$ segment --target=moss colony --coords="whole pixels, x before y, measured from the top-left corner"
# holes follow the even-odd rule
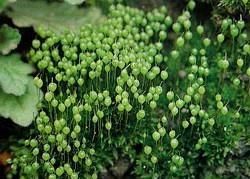
[[[7,177],[12,177],[18,171],[20,178],[89,178],[96,179],[102,169],[110,165],[116,160],[115,153],[122,157],[129,158],[133,166],[133,173],[140,178],[193,178],[199,171],[199,166],[195,164],[203,159],[207,166],[218,166],[228,154],[235,144],[239,137],[237,132],[246,130],[239,121],[250,112],[247,102],[249,98],[249,81],[250,71],[249,64],[250,46],[247,42],[247,35],[244,31],[244,20],[223,19],[220,29],[210,37],[206,33],[205,27],[192,23],[191,14],[195,4],[189,3],[187,8],[175,21],[168,13],[167,8],[163,7],[147,13],[141,10],[120,5],[111,6],[107,20],[102,24],[95,26],[87,25],[79,29],[79,33],[66,32],[59,36],[48,30],[40,29],[39,33],[40,37],[32,42],[33,47],[28,55],[31,62],[37,66],[39,73],[34,79],[36,86],[44,91],[44,100],[38,105],[40,112],[34,123],[35,133],[25,144],[30,152],[16,157],[11,162],[12,171]]]

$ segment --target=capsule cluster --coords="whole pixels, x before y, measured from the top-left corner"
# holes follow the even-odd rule
[[[226,80],[233,84],[236,88],[241,82],[240,77],[234,77],[231,82],[227,73],[239,74],[244,73],[250,77],[250,68],[244,67],[246,58],[250,55],[250,46],[247,42],[247,35],[244,31],[244,20],[234,22],[228,19],[222,22],[222,28],[215,41],[205,36],[204,27],[192,25],[190,10],[195,6],[192,1],[187,8],[175,21],[169,16],[166,6],[147,13],[137,9],[120,5],[111,6],[107,21],[98,26],[88,25],[81,28],[78,33],[66,32],[59,36],[48,30],[38,29],[41,38],[33,40],[31,49],[28,55],[31,62],[37,66],[39,73],[34,79],[35,85],[44,91],[44,99],[38,105],[40,112],[34,121],[35,137],[24,142],[31,153],[12,160],[12,173],[20,172],[20,178],[40,176],[51,179],[58,178],[97,178],[101,169],[109,165],[105,155],[115,159],[110,153],[115,150],[135,161],[135,173],[139,176],[147,175],[150,177],[163,178],[169,176],[185,176],[189,175],[185,168],[190,168],[190,163],[185,163],[186,158],[193,152],[199,153],[209,142],[209,138],[217,119],[221,115],[228,115],[228,111],[235,112],[233,116],[239,118],[239,110],[235,110],[236,105],[229,107],[223,103],[219,87],[217,92],[215,103],[209,101],[215,97],[214,92],[207,88],[210,79],[215,78],[222,82]],[[227,39],[232,39],[241,45],[234,47],[234,56],[229,56],[228,52],[223,51],[223,44]],[[237,67],[234,72],[227,71],[231,63],[236,63]],[[168,71],[176,67],[184,69],[178,73],[173,69],[170,76]],[[215,49],[219,51],[214,57],[208,53]],[[243,91],[247,88],[243,85]]]

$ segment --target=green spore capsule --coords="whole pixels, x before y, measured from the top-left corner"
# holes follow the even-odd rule
[[[211,28],[203,23],[199,24],[193,16],[199,11],[192,13],[196,5],[195,0],[189,0],[179,16],[173,18],[168,14],[169,10],[165,7],[145,11],[120,4],[112,5],[111,1],[106,2],[105,6],[109,7],[105,20],[100,24],[86,24],[81,27],[75,27],[78,19],[73,20],[70,26],[74,27],[74,31],[67,30],[56,33],[48,29],[36,28],[37,39],[33,40],[31,49],[27,56],[27,60],[36,68],[37,75],[34,79],[34,85],[30,87],[26,78],[21,76],[31,73],[21,70],[26,67],[20,64],[20,88],[24,93],[18,97],[13,94],[12,88],[6,90],[5,81],[0,79],[2,100],[6,95],[11,98],[4,101],[3,105],[17,100],[20,107],[24,106],[23,99],[30,105],[29,109],[35,122],[31,126],[30,140],[20,141],[24,146],[15,148],[10,162],[11,170],[11,176],[21,178],[79,178],[96,179],[106,167],[115,173],[116,160],[118,164],[126,155],[133,162],[132,172],[134,178],[176,178],[181,177],[194,178],[202,167],[214,170],[213,166],[219,166],[220,161],[230,158],[230,151],[234,151],[239,138],[243,143],[246,136],[239,135],[239,131],[246,131],[245,124],[248,111],[247,102],[250,71],[248,59],[250,52],[250,46],[248,42],[248,25],[241,16],[237,20],[228,18],[214,23],[207,21]],[[11,111],[2,110],[0,106],[0,112],[4,117],[15,118]],[[205,154],[204,163],[192,162],[195,157]],[[40,100],[37,106],[37,111],[31,106],[35,100],[37,94]],[[93,14],[99,16],[99,12],[94,9]],[[62,15],[67,15],[70,6]],[[211,33],[211,29],[216,29],[217,33]],[[74,12],[84,7],[80,5]],[[221,27],[212,28],[213,24]],[[26,108],[21,108],[25,115]],[[68,18],[64,18],[66,25]],[[220,177],[225,177],[223,172]],[[218,150],[214,150],[215,145]]]

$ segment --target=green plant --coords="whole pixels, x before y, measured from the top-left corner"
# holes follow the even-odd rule
[[[0,63],[1,67],[0,72],[0,99],[3,103],[0,107],[0,115],[5,118],[10,118],[17,124],[24,126],[29,126],[37,113],[36,105],[42,96],[41,91],[36,90],[29,75],[34,71],[31,65],[26,63],[22,62],[20,54],[9,54],[12,50],[16,49],[21,39],[21,35],[18,29],[11,27],[4,23],[0,28]],[[82,11],[75,6],[69,6],[68,4],[59,2],[49,3],[41,1],[34,1],[24,0],[20,1],[6,0],[0,1],[0,12],[4,12],[8,17],[12,18],[14,24],[19,27],[27,27],[32,26],[37,31],[42,28],[50,27],[55,32],[59,34],[66,30],[74,31],[84,24],[92,22],[93,23],[97,23],[105,19],[101,14],[98,8],[92,8],[88,10]],[[47,10],[48,15],[43,18],[43,14]],[[81,1],[67,1],[74,3]],[[85,15],[85,19],[81,17]],[[64,15],[62,19],[62,14]]]
[[[201,6],[201,7],[200,11],[196,14],[201,14],[203,18],[203,19],[210,18],[212,19],[215,25],[220,26],[222,20],[228,17],[235,18],[239,19],[241,16],[248,22],[250,11],[250,1],[248,0],[195,0],[197,1],[192,0],[192,2],[196,2],[197,4],[197,6]],[[202,11],[207,9],[211,9],[208,11],[205,12],[207,13],[202,14]]]
[[[220,6],[221,6],[232,9],[234,11],[238,11],[236,10],[243,12],[241,11],[250,10],[250,1],[246,0],[220,0],[219,5]]]
[[[35,86],[31,83],[32,79],[28,74],[29,74],[33,71],[30,65],[22,62],[20,56],[16,54],[7,55],[12,50],[16,48],[20,41],[21,37],[17,29],[12,28],[5,24],[0,27],[0,53],[3,55],[0,55],[0,98],[1,102],[0,111],[0,115],[6,118],[10,118],[16,123],[22,126],[28,126],[32,121],[37,112],[36,108],[36,104],[39,100]]]
[[[39,70],[38,74],[34,79],[34,84],[45,92],[44,99],[38,107],[40,112],[34,123],[35,132],[32,137],[24,142],[29,152],[25,155],[18,155],[10,162],[13,170],[7,177],[17,173],[21,178],[97,178],[100,171],[110,165],[115,159],[115,153],[128,158],[134,165],[134,173],[141,178],[197,178],[202,168],[204,174],[207,169],[213,169],[224,164],[226,159],[242,136],[241,131],[247,130],[246,126],[241,120],[249,121],[249,81],[250,72],[249,63],[250,47],[245,30],[245,24],[243,20],[224,19],[219,34],[215,36],[206,33],[206,27],[193,23],[191,14],[195,4],[188,4],[187,9],[175,20],[168,14],[168,10],[164,7],[147,12],[121,5],[111,6],[107,21],[99,25],[86,25],[79,29],[79,33],[67,32],[61,35],[46,29],[40,29],[36,32],[41,36],[32,42],[33,47],[28,54],[30,61],[36,65]]]
[[[237,11],[241,12],[245,12],[246,10],[250,10],[250,1],[248,0],[196,0],[197,3],[204,2],[202,3],[213,4],[214,9],[222,7],[223,8],[227,9],[227,11],[232,13],[233,11],[233,13]],[[191,1],[195,2],[195,0],[193,0]],[[222,10],[221,8],[220,10]]]

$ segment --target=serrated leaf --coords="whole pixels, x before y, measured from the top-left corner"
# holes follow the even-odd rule
[[[26,90],[26,87],[29,81],[29,77],[26,75],[32,72],[32,67],[28,64],[25,63],[21,61],[20,56],[16,54],[12,54],[14,55],[4,56],[0,56],[0,86],[5,93],[14,95],[19,96],[24,94]]]
[[[56,33],[60,33],[66,30],[70,30],[74,32],[78,32],[80,27],[87,23],[93,24],[100,23],[104,18],[101,13],[100,9],[96,8],[89,8],[81,9],[76,6],[70,6],[66,3],[58,3],[56,2],[52,3],[48,3],[45,1],[36,1],[23,0],[15,2],[11,6],[12,10],[7,11],[7,15],[12,18],[15,25],[19,27],[26,27],[33,26],[36,31],[39,27],[48,28]]]
[[[65,2],[66,2],[73,5],[78,5],[84,2],[86,0],[65,0]]]
[[[1,90],[0,91],[0,99],[1,103],[0,108],[0,115],[6,118],[10,118],[17,124],[25,127],[31,124],[32,121],[37,114],[36,104],[39,102],[38,90],[34,85],[30,76],[29,81],[29,83],[27,87],[27,90],[25,94],[21,96],[16,96],[9,94],[7,94]]]
[[[20,35],[18,30],[10,27],[8,25],[4,24],[0,29],[0,52],[4,55],[8,54],[11,50],[15,49],[19,43],[21,39],[21,35]]]

